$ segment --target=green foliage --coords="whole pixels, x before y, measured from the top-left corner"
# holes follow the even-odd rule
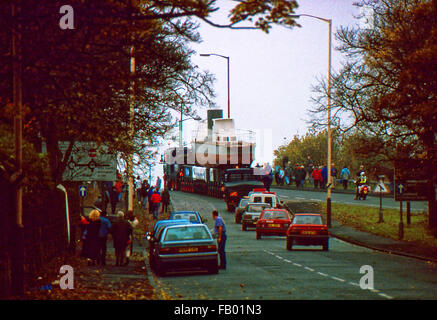
[[[47,157],[44,155],[36,152],[33,145],[24,139],[23,144],[23,170],[25,177],[23,183],[25,196],[24,200],[33,204],[34,205],[44,205],[41,203],[37,203],[41,193],[47,190],[53,190],[55,186],[49,178],[50,174]],[[13,168],[14,164],[14,136],[10,127],[4,125],[0,125],[0,164],[6,165],[7,169]]]
[[[353,28],[341,27],[337,32],[337,38],[340,42],[339,50],[346,55],[347,59],[342,68],[337,74],[333,74],[332,89],[332,106],[333,122],[339,132],[348,133],[353,127],[361,136],[365,136],[367,152],[386,152],[386,158],[426,158],[436,162],[435,133],[437,129],[436,93],[437,89],[437,69],[432,67],[437,64],[437,26],[434,21],[437,14],[436,1],[419,0],[409,1],[400,1],[396,0],[380,1],[362,0],[356,5],[365,8],[367,22],[358,26]],[[312,111],[315,116],[313,122],[319,124],[326,114],[326,81],[321,80],[315,88],[314,103],[315,107]],[[375,157],[374,162],[379,162]]]

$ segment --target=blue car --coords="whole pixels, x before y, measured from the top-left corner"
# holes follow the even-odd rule
[[[160,234],[166,226],[172,225],[185,224],[190,224],[189,220],[182,219],[179,219],[175,220],[158,220],[155,224],[152,232],[147,232],[146,235],[146,239],[148,240],[149,261],[151,268],[154,269],[154,265],[152,260],[151,257],[153,253],[154,248],[160,236]]]
[[[205,270],[212,274],[218,274],[218,255],[216,241],[212,236],[208,228],[205,224],[178,224],[176,225],[167,225],[160,233],[150,258],[154,267],[153,269],[156,274],[163,275],[170,271],[192,270],[197,269]]]
[[[171,213],[169,218],[170,220],[181,219],[189,220],[192,223],[203,223],[203,222],[202,218],[198,212],[194,211],[177,211]]]

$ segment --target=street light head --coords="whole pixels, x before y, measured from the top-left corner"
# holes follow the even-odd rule
[[[211,55],[209,54],[200,54],[200,56],[204,57],[208,57]]]

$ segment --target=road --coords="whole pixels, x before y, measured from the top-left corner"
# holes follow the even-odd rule
[[[227,253],[228,266],[226,270],[221,270],[216,276],[200,273],[174,273],[164,277],[153,276],[153,283],[160,293],[162,298],[167,297],[174,299],[203,299],[252,300],[325,299],[437,299],[437,266],[422,261],[378,252],[346,243],[334,238],[330,238],[330,251],[324,252],[318,247],[303,247],[295,246],[296,250],[290,251],[285,250],[285,237],[266,237],[256,241],[254,231],[241,231],[241,225],[233,223],[233,214],[226,212],[224,202],[218,199],[180,192],[172,192],[172,197],[178,209],[190,209],[199,211],[207,221],[208,226],[212,229],[214,221],[211,216],[211,210],[217,209],[226,222],[228,238],[226,249]],[[362,277],[370,276],[369,272],[359,273],[362,266],[370,266],[373,270],[373,289],[361,289],[360,284]],[[314,195],[307,192],[308,196]]]
[[[277,188],[273,188],[270,190],[277,193],[281,198],[285,200],[294,199],[310,199],[320,201],[326,201],[327,194],[325,190],[324,192],[312,191],[290,190]],[[346,204],[357,205],[362,205],[374,207],[379,207],[379,197],[372,194],[368,196],[366,200],[354,200],[354,194],[336,193],[331,193],[331,198],[332,202],[342,203]],[[399,209],[400,205],[399,201],[395,201],[392,197],[388,198],[382,198],[382,205],[383,209]],[[428,210],[428,202],[424,201],[411,201],[411,210],[420,212]],[[404,202],[404,212],[406,207]]]

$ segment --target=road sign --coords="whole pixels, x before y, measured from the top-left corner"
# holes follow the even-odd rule
[[[374,189],[373,192],[376,193],[390,193],[390,191],[388,187],[381,181],[380,181]]]
[[[397,180],[395,188],[395,201],[427,201],[429,196],[429,182],[426,180]]]
[[[75,142],[70,157],[67,162],[67,165],[63,174],[63,181],[116,181],[117,160],[115,155],[109,153],[109,148],[103,144],[99,144],[92,142]],[[59,148],[63,155],[64,156],[71,142],[66,142],[59,142]]]
[[[86,197],[87,193],[87,187],[83,185],[80,185],[79,188],[79,195],[82,197]]]

